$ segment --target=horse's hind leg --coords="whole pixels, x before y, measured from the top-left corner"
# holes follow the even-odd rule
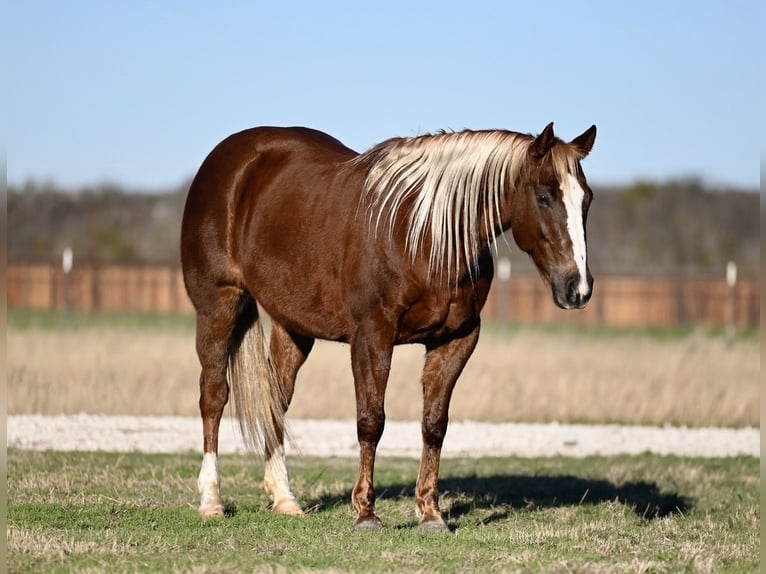
[[[205,304],[197,306],[197,324],[196,347],[202,369],[200,377],[200,399],[199,404],[203,425],[204,442],[203,447],[203,460],[198,480],[200,499],[199,513],[204,518],[224,516],[224,508],[220,493],[220,480],[218,468],[218,444],[220,420],[229,397],[229,388],[226,375],[232,338],[243,301],[243,293],[241,289],[231,286],[218,289],[214,297],[206,300]]]
[[[298,371],[306,359],[314,344],[314,339],[291,334],[278,323],[272,322],[270,349],[272,363],[279,377],[282,398],[283,414],[287,409],[293,396],[295,380]],[[276,425],[278,429],[278,441],[280,445],[271,451],[267,449],[265,461],[264,487],[271,497],[273,502],[273,511],[278,514],[301,515],[303,511],[290,488],[289,477],[286,465],[284,447],[284,434],[280,427]]]

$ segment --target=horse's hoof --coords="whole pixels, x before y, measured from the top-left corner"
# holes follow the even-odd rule
[[[383,529],[382,523],[377,516],[374,516],[363,519],[358,519],[353,527],[357,531],[379,531]]]
[[[199,509],[199,513],[202,519],[204,520],[220,518],[224,517],[225,513],[224,506],[222,505],[212,505],[214,506],[209,506]]]
[[[442,519],[436,519],[432,520],[424,521],[420,522],[418,526],[419,530],[429,532],[450,532],[448,525]]]
[[[273,508],[273,512],[280,515],[299,516],[303,516],[303,511],[297,501],[293,499],[285,499],[275,504]]]

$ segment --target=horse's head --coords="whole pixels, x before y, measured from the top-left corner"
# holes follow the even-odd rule
[[[534,139],[528,150],[527,163],[521,174],[511,198],[511,226],[514,238],[521,249],[531,256],[544,279],[550,284],[554,300],[558,306],[564,309],[583,308],[591,298],[593,278],[588,267],[586,245],[586,222],[592,194],[579,163],[592,149],[596,135],[595,125],[570,142],[564,142],[555,137],[552,122]]]

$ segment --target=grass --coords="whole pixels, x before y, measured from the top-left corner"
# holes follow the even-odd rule
[[[725,329],[719,326],[697,325],[662,326],[633,326],[625,327],[602,325],[550,324],[522,324],[502,322],[489,322],[482,325],[483,333],[501,337],[509,337],[522,336],[526,333],[541,333],[555,336],[566,335],[573,335],[601,340],[615,337],[632,338],[643,338],[658,341],[675,341],[687,339],[691,337],[703,337],[711,339],[726,339]],[[734,334],[734,342],[759,342],[761,331],[757,328],[748,327],[737,329]]]
[[[92,312],[76,310],[37,310],[16,308],[7,310],[8,327],[18,330],[43,330],[47,331],[95,329],[144,330],[172,330],[194,332],[195,320],[193,315],[160,314],[127,312]],[[618,327],[598,325],[555,324],[547,325],[520,324],[494,321],[483,324],[484,336],[501,337],[522,336],[527,333],[540,333],[554,336],[572,334],[598,339],[617,337],[642,337],[662,341],[685,339],[695,335],[722,339],[726,336],[723,327],[703,326],[674,326]],[[736,330],[735,341],[757,341],[760,337],[760,330],[754,327]]]
[[[223,493],[228,512],[226,520],[204,523],[197,516],[196,476],[200,460],[199,454],[155,455],[96,453],[33,452],[10,449],[7,454],[8,478],[7,540],[10,572],[291,572],[301,570],[387,572],[753,572],[759,570],[760,476],[758,458],[696,459],[654,456],[529,459],[499,458],[445,460],[442,464],[442,501],[454,533],[439,535],[417,532],[414,504],[415,461],[383,458],[377,465],[378,509],[387,527],[382,533],[353,533],[350,494],[357,471],[357,460],[297,458],[290,460],[295,489],[309,513],[303,520],[271,515],[261,484],[262,470],[249,456],[222,456]],[[760,370],[759,333],[741,333],[730,346],[718,332],[695,330],[631,330],[488,326],[453,396],[450,419],[746,426],[759,426]],[[8,413],[172,414],[198,416],[197,361],[194,353],[193,318],[127,314],[48,313],[8,310]],[[318,344],[300,375],[290,415],[297,418],[354,418],[354,401],[347,345]],[[420,390],[416,373],[422,366],[422,348],[409,346],[397,349],[387,395],[388,419],[411,420],[420,417]]]
[[[56,310],[8,309],[7,314],[8,328],[19,331],[65,332],[89,330],[114,330],[141,331],[147,330],[176,331],[194,333],[195,319],[193,315],[153,314],[149,313],[123,312],[91,312],[75,310],[66,311]]]
[[[558,422],[741,427],[760,426],[760,352],[758,340],[745,336],[728,345],[723,337],[700,331],[658,334],[585,330],[586,335],[572,328],[504,328],[488,325],[456,388],[450,408],[451,420],[480,420],[494,422]],[[199,365],[195,354],[193,318],[137,315],[72,314],[67,321],[58,314],[11,311],[7,336],[7,413],[72,414],[76,413],[198,416]],[[355,418],[355,404],[348,345],[318,342],[299,376],[289,415],[295,418]],[[422,387],[419,383],[424,353],[422,346],[408,345],[396,348],[386,398],[388,420],[420,420]]]
[[[415,528],[413,488],[417,473],[417,461],[380,458],[376,474],[378,510],[387,528],[381,533],[353,533],[350,494],[357,468],[357,460],[297,458],[290,461],[295,489],[309,513],[301,519],[271,515],[261,484],[262,469],[248,456],[222,456],[223,493],[229,516],[222,520],[203,523],[197,516],[195,479],[199,466],[199,454],[160,455],[11,451],[8,455],[8,565],[11,572],[287,572],[313,570],[340,572],[755,572],[759,568],[760,478],[757,458],[693,459],[654,456],[529,459],[499,458],[444,460],[442,470],[442,506],[447,514],[453,534],[424,534]]]

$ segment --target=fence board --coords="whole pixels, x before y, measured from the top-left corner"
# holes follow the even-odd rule
[[[723,326],[726,320],[727,288],[724,278],[690,277],[642,277],[606,276],[597,278],[592,301],[585,310],[573,312],[560,310],[553,304],[549,289],[536,274],[519,274],[505,282],[495,281],[483,315],[484,319],[529,323],[595,325],[622,327],[645,326],[689,326],[696,325]],[[6,278],[7,303],[9,308],[102,310],[159,313],[191,313],[193,309],[185,291],[179,266],[133,265],[79,265],[67,276],[58,266],[35,264],[8,264]],[[738,327],[758,327],[760,319],[760,293],[758,281],[744,280],[738,282],[735,291],[735,319]]]

